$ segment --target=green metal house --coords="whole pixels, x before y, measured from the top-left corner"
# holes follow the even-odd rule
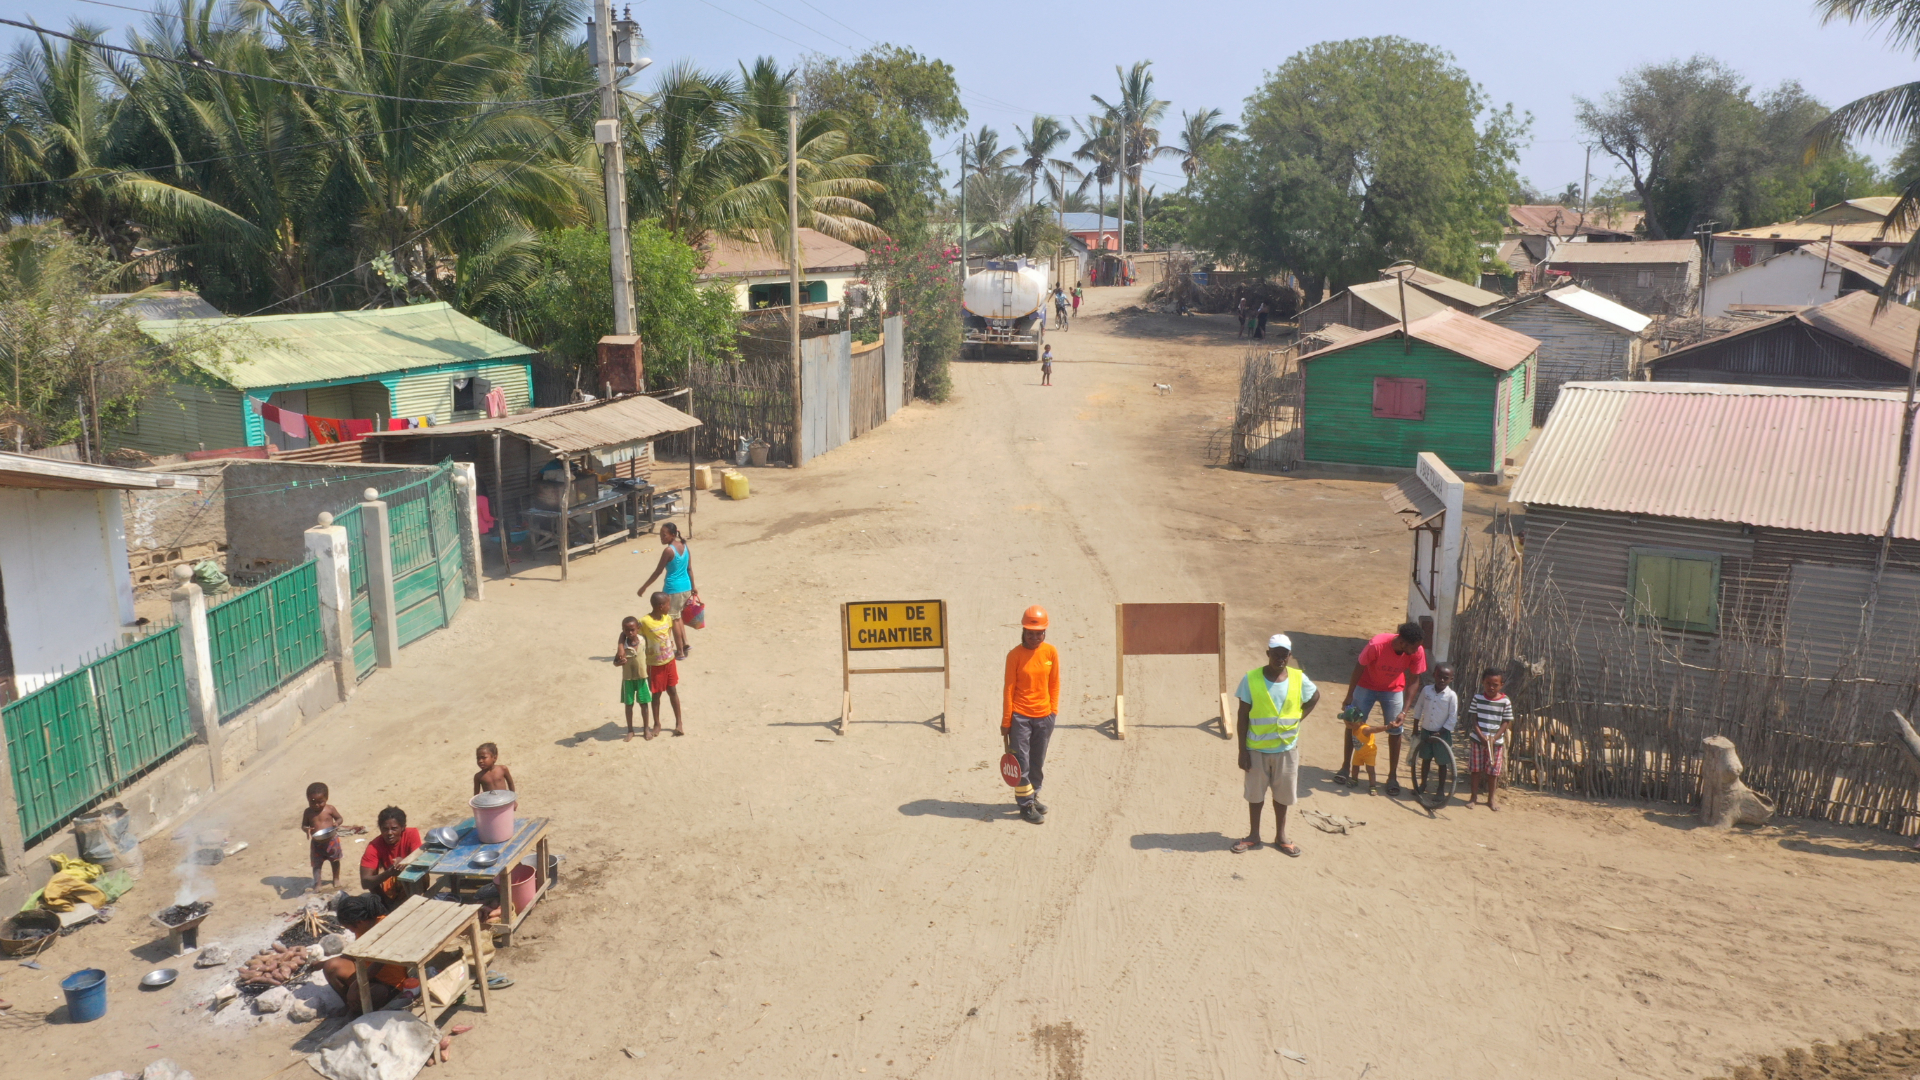
[[[536,351],[490,329],[442,302],[397,308],[215,319],[203,318],[142,321],[142,330],[159,342],[211,341],[201,378],[177,384],[143,403],[133,421],[111,436],[115,444],[157,455],[274,444],[284,450],[307,444],[286,439],[245,403],[247,397],[309,416],[373,420],[383,427],[388,419],[430,417],[435,424],[485,417],[484,387],[500,388],[509,414],[531,408],[531,358]]]
[[[1432,451],[1457,472],[1497,472],[1530,431],[1538,340],[1448,308],[1412,321],[1404,333],[1397,321],[1301,357],[1304,383],[1302,455],[1306,461],[1412,468],[1420,451]]]

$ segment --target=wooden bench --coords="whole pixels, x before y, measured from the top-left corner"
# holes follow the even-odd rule
[[[412,896],[342,952],[356,963],[355,983],[363,1014],[373,1011],[368,971],[371,965],[390,964],[407,968],[418,983],[418,996],[412,1006],[439,1035],[436,1017],[458,1002],[468,989],[478,989],[483,1012],[488,1009],[487,954],[479,921],[480,907]],[[429,978],[428,963],[443,953],[460,949],[463,938],[472,956],[471,966],[464,957]]]

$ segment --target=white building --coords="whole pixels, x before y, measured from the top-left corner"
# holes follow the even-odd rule
[[[121,645],[134,620],[133,597],[122,513],[122,490],[147,488],[202,489],[203,478],[190,475],[146,472],[0,452],[0,703],[23,695]]]
[[[1884,287],[1891,268],[1849,247],[1838,244],[1811,243],[1776,253],[1708,281],[1704,286],[1703,305],[1705,317],[1720,317],[1741,309],[1792,309],[1822,305],[1849,291]]]
[[[735,310],[747,312],[768,308],[784,308],[790,304],[791,274],[785,253],[762,245],[715,235],[708,243],[701,281],[725,281],[735,289]],[[848,287],[864,279],[868,254],[863,250],[808,228],[799,229],[801,263],[801,309],[815,318],[839,318]]]

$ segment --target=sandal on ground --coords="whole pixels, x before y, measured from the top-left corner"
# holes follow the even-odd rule
[[[1260,848],[1262,845],[1259,840],[1243,839],[1234,844],[1230,850],[1236,854],[1245,853]]]
[[[1351,777],[1343,773],[1336,773],[1331,778],[1332,782],[1337,785],[1344,786],[1350,785],[1352,781]]]
[[[1388,784],[1386,788],[1386,793],[1390,796],[1396,797],[1401,794],[1401,787],[1397,781],[1393,781]]]
[[[1301,854],[1300,845],[1294,842],[1290,842],[1276,844],[1275,848],[1288,856],[1298,858]]]
[[[487,982],[488,989],[493,990],[503,989],[514,985],[514,980],[509,976],[498,973],[490,973]]]

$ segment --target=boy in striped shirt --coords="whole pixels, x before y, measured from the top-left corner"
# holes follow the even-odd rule
[[[1504,695],[1504,675],[1497,669],[1490,668],[1483,671],[1480,691],[1474,695],[1469,705],[1470,775],[1470,807],[1477,801],[1481,788],[1485,789],[1488,809],[1496,811],[1495,794],[1498,779],[1504,768],[1506,741],[1514,716],[1511,700]]]

